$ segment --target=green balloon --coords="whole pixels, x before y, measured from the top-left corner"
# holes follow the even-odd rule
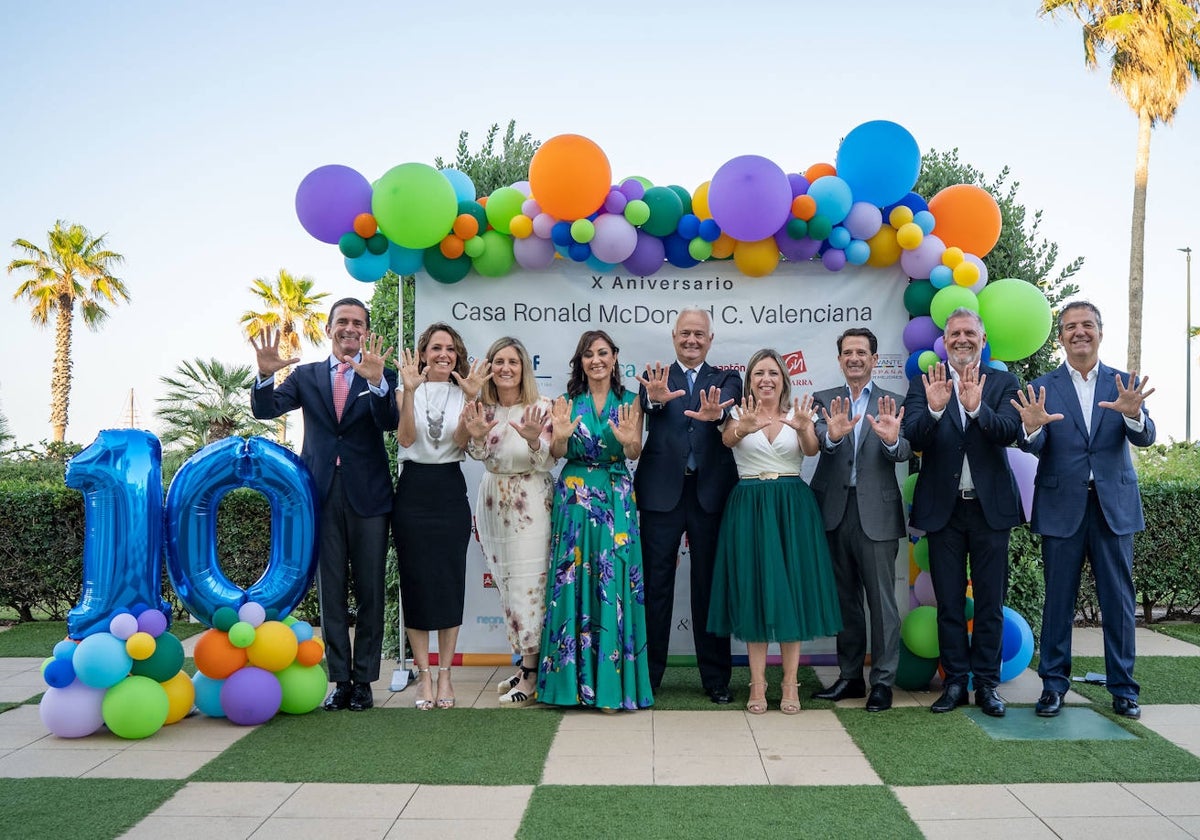
[[[389,240],[403,247],[415,249],[436,245],[450,230],[457,213],[458,201],[452,185],[437,169],[422,163],[406,163],[392,168],[377,181],[372,195],[372,210],[380,229]]]
[[[162,728],[169,713],[169,700],[165,689],[157,681],[145,676],[129,676],[109,689],[104,695],[101,708],[103,720],[110,730],[119,737],[132,740],[148,737]]]
[[[357,234],[353,232],[347,232],[340,237],[338,245],[340,251],[346,258],[353,259],[362,255],[367,247],[367,241]]]
[[[936,614],[936,608],[931,606],[918,606],[909,612],[901,622],[901,638],[911,652],[923,658],[937,658],[940,650],[938,640]]]
[[[808,237],[814,240],[823,240],[828,238],[832,231],[833,226],[830,220],[826,217],[820,214],[815,214],[808,222]]]
[[[712,254],[712,243],[706,241],[700,237],[696,237],[689,241],[688,247],[689,255],[694,259],[701,261],[709,259]]]
[[[682,207],[682,214],[692,213],[692,199],[690,194],[684,187],[677,185],[669,185],[668,189],[672,190],[680,199]]]
[[[365,241],[365,246],[366,250],[375,255],[381,255],[387,252],[389,243],[386,237],[381,234],[376,233]]]
[[[640,199],[636,199],[627,202],[624,212],[624,216],[629,223],[635,226],[643,226],[650,217],[650,209],[646,202]]]
[[[913,560],[916,566],[923,571],[929,572],[929,547],[927,537],[922,537],[914,544],[913,551]]]
[[[212,618],[214,627],[222,632],[226,632],[239,620],[237,612],[231,607],[227,606],[223,606],[215,610]]]
[[[228,637],[232,646],[239,648],[247,648],[255,641],[256,633],[254,626],[244,621],[240,621],[231,626],[228,632]]]
[[[674,233],[683,214],[683,205],[678,195],[668,187],[652,187],[646,190],[643,200],[649,209],[649,217],[642,225],[642,229],[655,236],[663,237]]]
[[[512,238],[494,230],[483,232],[480,237],[484,245],[483,253],[479,256],[474,258],[472,264],[476,271],[481,275],[489,277],[502,277],[510,272],[515,262]]]
[[[471,261],[466,255],[450,260],[444,256],[437,245],[424,249],[423,265],[426,272],[436,281],[446,284],[452,284],[460,281],[469,273],[471,266]]]
[[[939,328],[944,329],[949,315],[958,308],[966,308],[976,312],[980,311],[978,298],[972,291],[956,284],[952,284],[937,291],[930,303],[930,315]]]
[[[921,372],[928,372],[930,368],[941,362],[940,357],[932,350],[925,350],[918,357],[918,367]]]
[[[475,258],[480,256],[485,251],[485,244],[483,239],[479,234],[464,242],[464,252],[468,257]]]
[[[282,689],[281,712],[296,715],[311,712],[321,704],[327,687],[327,676],[320,665],[304,666],[298,663],[294,663],[281,671],[275,673]]]
[[[595,225],[589,220],[585,218],[573,221],[570,226],[571,235],[573,240],[578,243],[588,243],[595,237]]]
[[[905,504],[911,505],[912,503],[916,484],[919,473],[912,473],[906,477],[902,487],[902,497]]]
[[[494,229],[504,234],[510,234],[510,224],[513,217],[521,213],[522,205],[526,198],[524,194],[512,187],[501,187],[494,191],[488,198],[485,210],[487,220]],[[481,233],[485,230],[485,226],[481,224],[480,229]]]
[[[180,671],[185,658],[182,643],[175,635],[169,632],[164,632],[155,639],[156,643],[154,653],[145,660],[133,660],[130,674],[148,677],[160,683],[169,680]]]
[[[938,659],[919,657],[904,645],[900,645],[899,658],[895,679],[895,686],[908,691],[918,691],[927,689],[931,680],[937,671]]]
[[[793,217],[789,219],[786,225],[786,230],[789,237],[796,240],[801,239],[808,235],[809,226],[807,221]]]
[[[992,358],[1003,361],[1017,361],[1030,356],[1043,346],[1051,332],[1052,318],[1050,304],[1041,291],[1034,285],[1019,279],[1008,278],[989,282],[978,295],[979,311],[983,320]]]
[[[931,302],[938,291],[929,280],[914,280],[907,285],[904,292],[903,300],[906,310],[914,317],[929,315]]]

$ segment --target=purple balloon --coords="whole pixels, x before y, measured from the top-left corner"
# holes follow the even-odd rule
[[[542,212],[533,217],[533,222],[532,226],[534,235],[539,238],[545,240],[550,240],[552,235],[552,231],[557,221],[554,217],[546,213]]]
[[[798,240],[792,238],[787,234],[786,225],[775,234],[775,239],[781,253],[788,261],[797,262],[802,262],[810,260],[816,255],[822,245],[821,241],[805,237]]]
[[[787,176],[792,193],[793,198],[807,193],[810,183],[804,175],[796,173],[789,173]]]
[[[535,199],[529,198],[521,204],[521,213],[532,219],[534,218],[542,212],[539,204]]]
[[[368,180],[354,169],[341,165],[327,165],[315,169],[304,178],[298,188],[295,199],[296,213],[301,224],[310,235],[322,242],[336,245],[342,235],[353,229],[353,221],[358,214],[371,212],[372,189]]]
[[[665,246],[662,240],[639,229],[637,233],[637,243],[632,253],[623,263],[626,269],[637,276],[650,276],[663,267],[665,256]]]
[[[942,362],[946,361],[948,357],[945,345],[944,336],[940,335],[934,341],[932,349]]]
[[[946,248],[942,240],[933,234],[924,237],[916,249],[902,251],[900,261],[902,268],[909,277],[915,279],[928,279],[933,269],[941,264],[942,255]]]
[[[540,270],[548,268],[555,261],[555,249],[552,241],[535,236],[530,236],[523,239],[517,238],[512,241],[514,258],[521,267],[528,270]]]
[[[167,630],[168,620],[166,616],[161,610],[149,609],[142,612],[137,618],[137,627],[139,631],[148,633],[152,636],[157,637]]]
[[[628,201],[639,200],[643,198],[645,194],[646,188],[641,182],[633,178],[626,178],[619,186],[620,193],[623,193]]]
[[[931,348],[935,340],[943,335],[943,331],[936,324],[930,316],[918,316],[910,320],[904,328],[902,338],[905,348],[911,353]]]
[[[590,243],[592,254],[601,261],[610,264],[620,263],[630,257],[637,245],[637,229],[621,215],[614,213],[605,213],[596,218],[594,222],[594,235]]]
[[[49,688],[44,694],[39,705],[39,714],[43,723],[50,732],[61,738],[76,738],[85,737],[97,731],[103,725],[102,704],[106,690],[76,682],[64,688]]]
[[[255,725],[263,723],[272,718],[279,710],[282,700],[282,687],[274,673],[252,666],[247,666],[236,671],[225,680],[220,690],[220,704],[230,721],[239,725]]]
[[[1034,455],[1009,446],[1005,451],[1017,485],[1026,520],[1030,520],[1032,515],[1032,507],[1036,474],[1038,465],[1038,458]]]
[[[868,240],[878,233],[883,223],[882,213],[878,207],[869,203],[860,201],[853,203],[848,214],[842,223],[855,239]]]
[[[612,189],[608,195],[604,204],[604,210],[609,213],[614,214],[618,214],[623,212],[629,200],[624,193],[617,189]]]
[[[792,186],[788,177],[778,165],[763,156],[743,155],[730,160],[721,166],[712,178],[708,195],[709,206],[712,216],[726,233],[737,240],[754,242],[772,235],[789,219],[792,197]]]
[[[936,606],[936,599],[932,583],[931,575],[925,571],[921,571],[914,580],[913,593],[920,605],[931,606]]]
[[[845,251],[831,247],[822,254],[822,262],[826,269],[834,272],[842,270],[845,266],[847,261],[846,260]]]

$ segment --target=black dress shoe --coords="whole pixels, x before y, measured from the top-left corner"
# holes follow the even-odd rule
[[[994,717],[1004,717],[1006,713],[1006,707],[1004,702],[998,694],[996,688],[991,686],[979,688],[976,692],[976,705],[987,715]]]
[[[362,711],[373,707],[373,695],[370,683],[354,683],[352,693],[348,704],[348,708],[353,711]]]
[[[1063,696],[1061,692],[1050,690],[1045,690],[1035,705],[1035,714],[1040,717],[1053,717],[1059,714],[1063,705]]]
[[[930,711],[934,713],[942,713],[949,712],[968,703],[968,699],[966,687],[957,683],[945,686],[942,695],[930,706]]]
[[[328,711],[344,710],[350,707],[352,691],[352,684],[349,682],[338,682],[336,686],[328,695],[323,704],[323,708]]]
[[[705,690],[712,703],[723,705],[731,703],[734,698],[728,686],[722,686],[720,687],[706,688]]]
[[[1112,704],[1113,709],[1116,714],[1127,718],[1136,720],[1140,718],[1141,710],[1139,705],[1136,700],[1120,697],[1114,697]]]
[[[873,686],[870,693],[865,706],[866,711],[871,712],[879,712],[887,710],[891,708],[893,699],[892,689],[888,686],[879,684]]]
[[[864,698],[867,693],[864,679],[845,679],[839,677],[832,685],[825,689],[812,695],[814,699],[834,701],[835,702],[844,699]]]

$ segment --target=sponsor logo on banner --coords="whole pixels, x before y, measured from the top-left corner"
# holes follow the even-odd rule
[[[785,363],[789,377],[795,377],[807,372],[807,367],[802,350],[795,350],[781,355]]]
[[[887,382],[907,384],[904,367],[907,360],[905,356],[893,354],[880,354],[875,368],[872,375],[875,380],[881,383]]]
[[[475,624],[486,627],[489,631],[503,630],[505,623],[503,616],[493,615],[477,615]]]
[[[483,588],[488,589],[497,589],[492,573],[488,572],[484,572],[483,577]]]

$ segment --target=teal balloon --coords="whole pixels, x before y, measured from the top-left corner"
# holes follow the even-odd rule
[[[668,185],[668,189],[672,190],[680,198],[682,209],[682,215],[692,213],[693,209],[692,202],[692,198],[690,194],[684,187],[677,185]]]
[[[643,200],[650,210],[649,217],[641,226],[642,230],[654,236],[665,237],[675,232],[679,221],[684,212],[683,204],[678,195],[669,187],[652,187],[646,190]]]
[[[434,280],[446,284],[451,284],[459,282],[469,273],[471,266],[470,258],[463,256],[453,259],[446,258],[437,245],[424,249],[424,269]]]
[[[824,240],[829,236],[833,228],[833,222],[827,217],[818,212],[808,222],[808,237],[814,240]]]
[[[388,252],[389,269],[397,275],[411,275],[420,270],[423,264],[424,250],[419,250],[404,248],[393,243],[389,243]]]
[[[792,217],[786,224],[786,231],[788,236],[792,239],[797,240],[802,239],[808,235],[808,221]]]
[[[430,166],[419,163],[405,163],[390,169],[375,183],[372,198],[372,211],[380,229],[389,240],[407,248],[427,248],[437,244],[450,230],[457,214],[458,198],[453,185],[442,173]]]
[[[915,654],[904,645],[900,645],[899,660],[895,677],[895,687],[910,691],[919,691],[927,689],[933,677],[937,673],[938,659],[921,657]]]
[[[931,303],[938,290],[929,280],[916,280],[911,282],[906,286],[903,298],[904,305],[909,314],[916,317],[929,315]]]
[[[387,253],[389,244],[387,238],[381,234],[376,233],[365,241],[365,246],[367,251],[374,255],[382,255]]]
[[[382,278],[389,268],[389,258],[387,253],[377,254],[368,251],[359,257],[352,259],[345,259],[344,263],[348,273],[355,279],[361,282],[373,283]]]
[[[1053,319],[1049,302],[1037,287],[1022,280],[1009,278],[989,282],[978,295],[979,309],[993,358],[1004,361],[1016,361],[1030,356],[1043,346],[1050,334]]]
[[[133,660],[131,674],[137,676],[146,676],[160,683],[167,681],[179,673],[185,658],[182,643],[175,635],[169,632],[164,632],[155,639],[155,650],[151,656],[143,660]]]
[[[367,242],[360,236],[353,232],[347,232],[339,238],[338,246],[340,251],[345,258],[352,259],[362,255],[365,251],[367,247]]]

